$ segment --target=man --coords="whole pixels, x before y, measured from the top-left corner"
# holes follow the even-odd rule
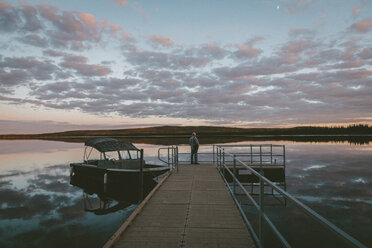
[[[197,155],[198,150],[199,146],[199,142],[196,136],[196,134],[197,133],[193,132],[191,138],[190,136],[189,142],[191,149],[191,164],[198,164]]]

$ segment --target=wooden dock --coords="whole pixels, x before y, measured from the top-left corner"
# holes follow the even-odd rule
[[[231,196],[215,166],[203,164],[201,165],[180,165],[179,172],[174,171],[159,187],[153,195],[149,195],[133,214],[104,246],[107,247],[223,247],[255,247],[254,242]]]

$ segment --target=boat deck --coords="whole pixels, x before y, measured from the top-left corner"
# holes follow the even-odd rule
[[[180,165],[179,172],[174,171],[159,187],[153,195],[149,195],[134,213],[135,217],[131,216],[106,244],[105,247],[223,247],[256,247],[252,238],[219,173],[214,165]]]

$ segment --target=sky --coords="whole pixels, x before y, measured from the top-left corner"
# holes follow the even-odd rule
[[[244,127],[287,127],[305,125],[346,125],[356,123],[372,124],[372,0],[255,0],[249,1],[183,0],[141,1],[122,0],[80,1],[65,0],[41,2],[43,1],[0,1],[0,133],[34,133],[86,129],[124,128],[166,125],[202,125]]]

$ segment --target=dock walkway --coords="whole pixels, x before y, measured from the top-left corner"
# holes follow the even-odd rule
[[[115,243],[113,247],[201,247],[205,248],[210,247],[255,247],[254,242],[224,183],[215,166],[203,164],[201,165],[180,165],[179,172],[173,172],[150,199],[133,221]]]

